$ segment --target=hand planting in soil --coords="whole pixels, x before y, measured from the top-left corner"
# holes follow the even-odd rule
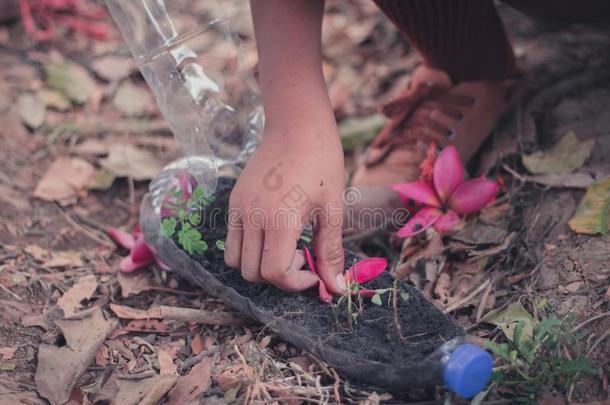
[[[360,288],[360,284],[366,283],[375,279],[381,275],[385,270],[387,266],[387,260],[383,258],[367,258],[356,263],[343,273],[346,281],[346,288],[344,296],[358,295],[372,298],[372,302],[378,305],[382,304],[381,303],[380,295],[386,292],[389,289],[375,290]],[[334,295],[330,294],[324,282],[320,279],[318,286],[319,290],[319,296],[322,301],[330,304]],[[317,267],[312,255],[307,246],[304,246],[304,252],[306,263],[312,273],[318,275]]]
[[[434,151],[436,147],[432,145],[430,154],[421,166],[422,174],[416,182],[397,184],[391,187],[398,192],[405,202],[412,200],[417,203],[424,205],[403,228],[398,231],[397,235],[401,237],[410,237],[418,234],[433,226],[436,231],[441,234],[451,231],[460,221],[460,215],[478,212],[487,205],[494,200],[499,188],[498,182],[483,178],[464,181],[465,171],[456,148],[452,146],[444,148],[436,158]]]

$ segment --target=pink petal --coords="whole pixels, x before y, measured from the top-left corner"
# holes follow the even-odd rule
[[[500,187],[496,181],[480,178],[467,181],[461,184],[454,192],[451,196],[448,203],[449,207],[456,211],[458,214],[462,214],[476,212],[480,210],[492,201],[493,201]]]
[[[178,180],[180,189],[182,193],[182,198],[187,201],[191,196],[193,191],[196,186],[196,183],[193,177],[187,172],[183,171],[178,174]]]
[[[422,209],[409,220],[406,225],[397,232],[397,236],[402,237],[408,237],[416,235],[424,231],[435,223],[439,219],[442,214],[440,210],[436,208],[427,207]]]
[[[319,296],[320,300],[328,304],[330,304],[332,301],[333,296],[329,293],[323,281],[320,278],[319,285]]]
[[[116,228],[108,228],[107,231],[108,235],[118,244],[123,247],[127,249],[131,249],[135,243],[135,237],[130,234],[126,232],[120,230]]]
[[[354,264],[351,268],[347,270],[347,279],[349,283],[353,283],[354,278],[359,285],[375,279],[381,275],[385,270],[387,266],[387,259],[383,258],[367,258]]]
[[[428,183],[419,181],[416,182],[396,184],[390,187],[399,193],[401,197],[411,199],[417,202],[429,206],[438,207],[442,206],[432,186]]]
[[[329,293],[322,279],[320,279],[318,284],[319,292],[319,296],[320,300],[328,304],[332,303],[332,294]],[[314,274],[318,275],[315,263],[311,254],[307,246],[304,246],[304,254],[306,262],[309,268]]]
[[[373,297],[377,292],[375,290],[365,289],[360,289],[358,292],[359,295],[369,298]]]
[[[154,254],[148,245],[144,240],[142,236],[138,239],[137,239],[130,253],[132,260],[136,263],[144,261],[151,262],[154,258]]]
[[[448,146],[442,150],[435,162],[433,170],[433,180],[436,192],[442,202],[446,202],[459,185],[464,182],[464,168],[461,162],[459,154],[454,146]]]
[[[128,257],[123,258],[120,263],[120,270],[123,272],[128,273],[144,267],[151,263],[151,261],[145,261],[135,262],[133,261],[131,256],[126,256]]]
[[[452,210],[448,210],[448,212],[442,215],[434,224],[434,228],[439,234],[443,234],[448,232],[454,228],[460,221],[458,214]]]
[[[316,267],[315,262],[307,246],[304,246],[304,254],[306,262],[309,268],[314,274],[318,275]]]

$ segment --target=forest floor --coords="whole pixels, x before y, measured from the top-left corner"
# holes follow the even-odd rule
[[[418,390],[400,396],[345,381],[331,368],[261,327],[242,322],[224,326],[191,319],[189,309],[231,310],[155,265],[128,275],[119,272],[119,262],[125,254],[105,233],[110,226],[131,230],[137,225],[139,205],[153,175],[179,155],[172,137],[116,28],[110,26],[110,39],[99,42],[68,33],[45,45],[29,40],[20,21],[0,24],[0,404],[60,403],[168,403],[173,404],[200,403],[447,403],[452,400],[443,389]],[[387,233],[350,238],[349,247],[358,252],[385,250],[394,258],[401,249],[407,254],[398,269],[469,333],[510,351],[496,355],[500,371],[482,403],[510,403],[515,399],[543,398],[548,403],[607,401],[610,363],[610,242],[605,221],[610,199],[610,28],[579,25],[541,25],[509,8],[499,6],[520,63],[530,76],[530,93],[514,115],[503,122],[470,169],[472,175],[502,176],[505,193],[475,224],[465,227],[440,254],[432,239],[403,245]],[[350,168],[379,124],[378,106],[403,88],[418,59],[372,2],[328,2],[324,25],[324,69]],[[244,41],[244,62],[254,70],[256,59],[248,13],[234,2],[225,2],[230,12],[240,11],[232,26]],[[178,1],[178,23],[188,27],[212,12],[203,2]],[[230,45],[222,40],[202,44],[203,54],[220,63],[231,63]],[[596,200],[584,207],[589,221],[600,223],[601,234],[587,234],[581,218],[568,225],[586,194]],[[541,337],[543,344],[537,350],[521,345],[513,330],[520,320],[521,334]],[[164,312],[141,312],[160,305],[174,309]],[[557,319],[550,335],[539,329]],[[572,360],[591,359],[585,367]],[[570,130],[577,138],[563,137]]]

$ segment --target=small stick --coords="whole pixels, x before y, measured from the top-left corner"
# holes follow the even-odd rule
[[[476,322],[479,322],[482,316],[488,298],[491,291],[492,285],[492,283],[490,283],[482,296],[481,300],[479,304],[479,308],[477,309],[476,318],[475,317]]]
[[[491,279],[487,279],[487,280],[468,295],[462,299],[446,307],[443,311],[445,314],[453,311],[459,308],[466,303],[476,296],[487,287],[487,285],[491,283]]]
[[[103,239],[84,227],[84,226],[75,221],[71,216],[66,213],[58,205],[59,211],[69,224],[73,226],[74,228],[90,238],[106,246],[114,249],[116,245],[109,240]]]
[[[593,321],[601,318],[606,316],[610,316],[610,311],[595,316],[584,321],[575,327],[571,330],[571,333],[574,333],[589,323]]]

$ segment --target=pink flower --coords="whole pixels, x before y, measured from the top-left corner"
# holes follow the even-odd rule
[[[116,228],[110,228],[106,231],[112,239],[119,245],[130,250],[130,254],[121,260],[120,265],[120,271],[127,273],[132,272],[138,269],[145,267],[155,261],[159,267],[165,270],[169,270],[169,267],[160,261],[156,256],[153,248],[146,243],[141,232],[137,227],[131,234],[120,230]]]
[[[410,199],[425,206],[413,216],[404,227],[397,232],[398,237],[408,237],[416,235],[433,226],[438,233],[446,233],[455,227],[460,221],[460,215],[477,212],[494,200],[499,188],[498,182],[482,178],[464,181],[464,169],[455,146],[449,146],[442,150],[434,163],[432,173],[432,181],[419,181],[395,185],[391,188],[398,192],[403,200]]]
[[[380,276],[385,270],[387,266],[387,260],[383,258],[367,258],[356,263],[345,272],[345,276],[346,282],[350,284],[355,281],[359,284],[365,283],[373,280]],[[330,304],[332,300],[332,295],[328,290],[321,278],[318,286],[320,299],[325,303]],[[306,245],[304,251],[306,262],[309,268],[314,274],[319,275],[316,266],[315,261]],[[358,294],[368,297],[371,297],[376,294],[375,290],[359,289]]]

